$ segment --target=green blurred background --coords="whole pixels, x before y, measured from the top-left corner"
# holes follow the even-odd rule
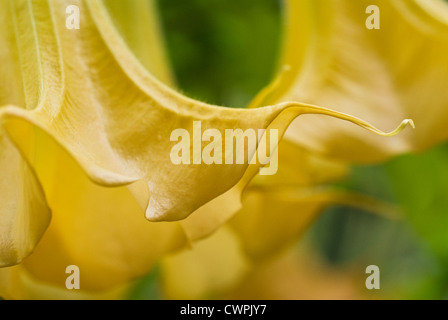
[[[326,210],[301,241],[309,241],[330,266],[347,270],[354,266],[378,265],[381,270],[381,289],[377,297],[421,299],[448,299],[448,233],[445,229],[448,224],[448,145],[441,145],[423,154],[401,156],[385,164],[373,166],[356,166],[352,168],[350,178],[337,186],[342,189],[357,191],[398,205],[406,217],[399,221],[388,220],[368,212],[340,206],[335,206]],[[157,0],[170,61],[175,74],[179,90],[191,97],[214,104],[238,107],[246,106],[258,91],[269,83],[275,73],[281,40],[282,1],[276,0]],[[141,281],[130,296],[131,299],[163,299],[159,284],[157,267],[150,275]],[[365,278],[364,270],[358,268],[360,276]]]

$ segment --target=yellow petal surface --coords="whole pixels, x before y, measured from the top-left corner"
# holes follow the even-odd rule
[[[13,300],[115,300],[124,298],[129,290],[126,286],[114,288],[107,291],[97,292],[92,293],[85,290],[68,290],[64,287],[63,289],[41,281],[31,275],[21,266],[13,266],[15,267],[4,268],[0,269],[0,297],[4,299]]]
[[[297,250],[290,250],[275,259],[259,265],[242,280],[236,288],[219,296],[222,299],[228,299],[245,300],[249,299],[260,300],[312,300],[316,299],[323,300],[327,299],[336,300],[342,300],[373,299],[378,298],[378,294],[369,293],[365,288],[365,278],[349,272],[351,270],[339,270],[326,265],[316,254],[309,249],[304,250],[302,247],[298,253]]]
[[[161,264],[162,286],[165,297],[169,299],[293,299],[362,299],[375,298],[366,293],[364,277],[350,274],[350,270],[337,270],[325,265],[318,256],[305,246],[301,245],[299,250],[295,247],[281,253],[266,260],[254,262],[242,246],[240,235],[225,225],[210,237],[196,243],[192,249],[182,251],[163,260]],[[261,228],[262,232],[266,232],[266,228]]]
[[[335,200],[331,193],[322,193],[310,194],[307,189],[303,190],[286,191],[281,188],[263,188],[249,188],[244,195],[242,210],[237,213],[229,222],[241,239],[246,253],[254,260],[259,260],[276,253],[287,245],[297,240],[300,235],[304,233],[315,220],[326,206]]]
[[[448,120],[448,93],[445,89],[448,83],[448,4],[441,0],[381,0],[373,2],[365,0],[356,1],[344,0],[286,0],[285,37],[279,75],[276,81],[254,101],[254,105],[289,100],[301,101],[324,106],[362,118],[377,126],[389,130],[404,118],[413,118],[418,130],[407,130],[402,134],[386,140],[330,118],[311,116],[302,117],[294,121],[286,135],[290,139],[311,150],[343,160],[361,163],[378,162],[400,153],[423,150],[448,138],[446,127]],[[380,29],[369,30],[366,26],[366,21],[372,13],[366,15],[366,8],[373,4],[379,8]]]
[[[335,203],[355,206],[381,213],[388,212],[387,206],[383,207],[374,200],[325,187],[325,184],[345,177],[348,173],[347,165],[314,155],[283,139],[279,145],[279,168],[277,174],[272,176],[256,176],[245,189],[239,211],[228,220],[222,221],[227,223],[211,236],[193,244],[191,249],[186,249],[163,260],[162,267],[164,294],[171,299],[192,299],[226,297],[246,299],[259,296],[270,299],[293,299],[297,297],[312,298],[326,297],[343,298],[358,297],[354,280],[340,273],[330,272],[319,266],[323,274],[321,280],[312,267],[307,265],[308,256],[302,257],[299,262],[290,252],[285,257],[285,251],[292,246],[322,212],[325,207]],[[229,206],[225,194],[206,205],[190,216],[182,225],[187,225],[196,217],[200,219],[226,210]],[[338,278],[325,286],[325,281],[333,276]],[[206,235],[196,228],[192,234]],[[313,280],[302,280],[310,273]]]
[[[252,180],[251,185],[274,186],[280,185],[283,186],[299,186],[304,187],[312,185],[324,184],[329,182],[333,182],[345,178],[349,173],[349,168],[345,163],[314,154],[292,142],[286,139],[280,141],[278,148],[278,170],[275,175],[258,175]]]
[[[392,206],[366,196],[337,189],[328,184],[345,178],[349,174],[348,166],[336,161],[310,153],[285,139],[280,142],[278,150],[279,154],[279,168],[277,174],[272,176],[256,176],[247,187],[243,195],[241,209],[227,222],[237,234],[245,252],[251,260],[256,261],[264,260],[277,254],[300,237],[328,206],[336,204],[356,207],[390,218],[398,218],[398,210]]]
[[[0,268],[18,263],[26,256],[30,254],[46,229],[50,220],[50,210],[46,202],[43,190],[33,171],[23,159],[2,128],[0,130],[0,242]],[[21,71],[19,66],[15,35],[10,31],[14,29],[14,21],[8,9],[0,11],[0,20],[3,26],[0,30],[0,43],[9,50],[0,50],[0,106],[13,103],[24,106],[23,88],[20,75]]]
[[[106,10],[99,0],[78,3],[83,16],[81,32],[65,29],[65,18],[51,13],[64,9],[65,1],[38,2],[32,6],[27,1],[13,1],[13,11],[17,16],[19,35],[28,28],[35,31],[36,39],[18,44],[22,54],[27,54],[28,60],[26,66],[34,70],[41,82],[37,88],[31,87],[37,83],[29,72],[24,73],[24,83],[30,87],[28,104],[37,102],[31,113],[12,106],[2,107],[2,114],[8,134],[30,163],[34,166],[29,136],[24,135],[40,129],[61,145],[76,159],[92,180],[102,185],[113,186],[127,184],[137,181],[144,181],[148,192],[138,192],[137,199],[146,210],[146,217],[151,220],[174,220],[183,219],[200,206],[223,193],[237,183],[246,171],[248,164],[224,166],[220,165],[173,165],[169,157],[173,144],[170,140],[171,131],[182,127],[193,134],[193,120],[202,121],[202,130],[213,127],[223,133],[225,129],[279,129],[281,136],[289,123],[300,114],[309,113],[325,114],[356,122],[367,128],[371,126],[354,118],[322,108],[296,103],[287,103],[252,110],[232,109],[208,105],[182,96],[164,85],[147,72],[129,50],[112,25]],[[28,51],[35,54],[36,62],[29,58]],[[47,23],[53,19],[55,24]]]
[[[216,292],[225,291],[229,290],[239,282],[249,269],[249,264],[234,233],[228,227],[222,227],[210,237],[196,243],[192,249],[182,251],[166,258],[161,262],[162,278],[165,298],[170,299],[195,299],[212,298]]]
[[[54,162],[42,178],[43,184],[53,211],[52,222],[32,255],[22,262],[28,272],[38,279],[64,288],[66,276],[65,268],[70,265],[77,265],[82,272],[82,287],[86,290],[102,290],[126,283],[148,273],[154,262],[167,253],[181,247],[187,243],[185,234],[179,222],[164,222],[156,223],[147,221],[129,189],[125,186],[112,188],[101,187],[90,180],[72,158],[63,152],[52,154],[51,144],[46,144],[40,139],[40,146],[49,146],[44,148],[46,156],[50,155]]]
[[[348,168],[343,164],[313,155],[287,140],[282,140],[279,145],[278,152],[279,169],[275,176],[256,176],[248,186],[243,196],[241,209],[229,220],[229,224],[239,237],[246,254],[253,260],[261,260],[274,254],[292,242],[296,241],[301,234],[306,230],[328,204],[338,202],[336,193],[318,189],[322,185],[344,178],[348,173]]]
[[[53,140],[51,136],[39,129],[30,132],[26,126],[21,133],[23,137],[34,137],[33,144],[40,146],[32,153],[34,166],[44,186],[54,214],[51,225],[36,251],[21,267],[25,272],[63,292],[66,278],[65,267],[74,264],[83,269],[82,288],[88,290],[104,290],[130,281],[147,273],[154,262],[166,253],[185,244],[187,239],[182,228],[178,223],[168,224],[164,223],[156,224],[147,222],[129,189],[125,187],[113,188],[104,188],[92,182],[70,155]],[[34,227],[31,231],[10,226],[5,215],[2,221],[2,237],[13,231],[20,231],[15,238],[34,242],[27,247],[28,251],[9,257],[4,249],[1,258],[12,260],[10,264],[16,263],[29,254],[37,241],[34,229],[44,231],[48,224],[48,214],[43,209],[36,213],[26,208],[34,214],[37,221],[23,219],[21,212],[16,212],[5,206],[12,218],[21,219]],[[20,175],[13,171],[5,171],[31,190],[33,186],[32,181],[27,181]],[[31,194],[26,190],[21,193],[11,187],[12,178],[5,181],[7,188],[19,196]],[[29,282],[16,283],[17,288],[26,288]],[[25,162],[18,157],[16,164],[26,166]],[[150,43],[154,48],[161,45],[154,41]],[[131,185],[130,189],[138,189],[138,185]],[[156,70],[155,75],[165,76]],[[39,229],[39,223],[47,223]],[[143,2],[132,2],[140,6]],[[12,152],[17,152],[16,148],[11,148]],[[14,202],[18,199],[8,197]],[[159,67],[164,64],[161,60]]]
[[[50,210],[47,205],[42,189],[34,174],[25,161],[23,161],[17,151],[8,140],[6,136],[0,137],[0,164],[2,168],[0,175],[0,194],[1,200],[0,215],[1,219],[0,226],[0,267],[10,266],[20,262],[23,258],[30,254],[39,240],[40,240],[50,221]]]
[[[294,186],[258,186],[254,185],[247,188],[242,201],[242,209],[231,218],[228,222],[238,236],[246,254],[254,261],[264,260],[277,254],[289,245],[297,241],[328,206],[337,204],[359,208],[389,218],[395,219],[400,217],[399,212],[395,207],[372,198],[357,194],[336,190],[332,188],[321,186],[298,187]]]
[[[130,1],[114,0],[105,0],[104,4],[108,11],[116,27],[129,47],[142,64],[155,76],[161,81],[172,86],[174,83],[174,79],[170,69],[162,35],[161,28],[158,18],[156,4],[154,0],[134,0]]]
[[[15,147],[5,147],[5,154],[13,154],[12,166],[18,192],[15,197],[29,197],[23,202],[30,206],[2,212],[2,234],[8,237],[1,245],[20,242],[21,250],[1,251],[5,266],[17,263],[30,252],[48,223],[49,215],[40,186],[41,184],[53,213],[53,222],[35,252],[24,264],[32,276],[59,286],[65,282],[65,266],[75,264],[84,270],[83,277],[85,289],[100,290],[112,287],[140,276],[148,271],[153,262],[168,252],[181,247],[185,242],[206,236],[227,219],[239,208],[241,191],[260,168],[259,164],[208,165],[202,164],[174,165],[169,156],[174,143],[170,141],[171,131],[182,128],[193,134],[193,121],[201,121],[202,130],[213,128],[222,133],[227,129],[278,129],[280,138],[291,121],[300,114],[327,115],[350,121],[379,134],[387,135],[359,119],[316,106],[291,102],[251,110],[233,109],[208,105],[178,94],[156,78],[169,82],[169,77],[164,70],[147,72],[152,65],[143,56],[148,48],[136,46],[137,42],[129,36],[129,30],[117,16],[117,6],[105,6],[101,0],[79,1],[48,1],[0,1],[1,13],[7,15],[12,29],[2,30],[1,56],[6,58],[8,75],[2,72],[0,117],[7,141],[11,141]],[[81,30],[67,30],[65,10],[68,5],[76,5],[80,8]],[[146,218],[153,221],[171,221],[185,219],[180,223],[145,223],[142,211],[146,212]],[[207,209],[213,199],[222,204],[217,212]],[[249,160],[256,150],[252,150],[245,155]],[[6,85],[9,72],[13,80]],[[202,147],[191,156],[202,153]],[[22,172],[25,177],[19,182]],[[130,49],[136,50],[135,56]]]

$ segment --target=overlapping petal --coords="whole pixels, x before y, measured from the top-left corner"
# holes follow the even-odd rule
[[[50,210],[47,206],[44,193],[34,171],[22,158],[19,152],[10,141],[3,128],[0,128],[0,214],[0,268],[18,263],[33,250],[35,246],[48,226],[50,219]],[[14,28],[14,20],[7,9],[1,9],[0,16],[3,26],[0,30],[0,42],[4,49],[0,51],[0,106],[7,104],[15,104],[24,106],[24,100],[20,64],[17,51],[15,34],[11,32]]]
[[[169,252],[180,248],[190,241],[205,237],[226,221],[241,208],[240,196],[247,184],[258,172],[261,164],[247,164],[257,150],[266,153],[261,144],[246,153],[246,164],[212,165],[201,164],[176,165],[171,162],[170,151],[174,143],[169,140],[172,130],[183,128],[193,134],[193,121],[201,121],[202,130],[215,129],[222,133],[227,129],[278,129],[280,138],[292,120],[303,114],[325,115],[353,122],[380,135],[389,135],[354,117],[317,106],[293,102],[287,102],[256,109],[233,109],[209,105],[183,96],[165,85],[172,81],[159,45],[149,45],[160,42],[157,30],[136,36],[132,34],[128,19],[121,19],[125,14],[141,13],[143,18],[135,21],[149,21],[148,31],[156,28],[147,3],[136,1],[123,12],[123,2],[50,0],[46,1],[0,1],[1,13],[11,28],[2,30],[0,36],[2,67],[0,74],[0,113],[2,136],[1,161],[5,163],[5,185],[0,185],[1,196],[11,203],[1,210],[0,266],[18,263],[32,251],[49,224],[49,206],[53,213],[52,223],[34,252],[20,267],[30,276],[59,287],[65,282],[65,266],[75,264],[83,270],[83,288],[89,290],[103,290],[125,283],[148,272],[154,262]],[[65,25],[65,8],[73,3],[81,9],[81,30],[68,30]],[[308,177],[292,170],[283,175],[294,177],[291,183],[307,182]],[[311,180],[327,179],[318,173]],[[301,231],[294,229],[286,238]],[[145,221],[143,211],[147,218],[158,223]],[[319,204],[311,209],[313,215]]]
[[[22,265],[0,269],[0,298],[4,299],[25,300],[113,300],[125,298],[129,290],[129,286],[125,285],[104,291],[89,292],[85,290],[68,290],[64,287],[56,286],[48,283],[32,276]]]
[[[442,0],[382,0],[373,2],[365,0],[356,1],[320,0],[287,0],[285,37],[279,75],[274,83],[254,101],[254,105],[275,103],[279,101],[296,100],[329,107],[336,110],[358,116],[382,128],[392,128],[400,118],[413,118],[419,131],[406,131],[401,135],[385,140],[354,127],[325,117],[306,116],[295,120],[286,134],[287,138],[311,150],[347,161],[362,163],[378,162],[394,155],[412,151],[421,151],[448,138],[446,127],[448,123],[448,95],[446,89],[448,80],[448,5]],[[366,21],[370,14],[366,14],[366,8],[373,4],[378,7],[380,28],[371,30],[366,27]]]
[[[38,129],[29,131],[26,127],[21,133],[21,139],[34,138],[29,142],[32,153],[33,168],[40,178],[33,182],[34,173],[28,167],[28,163],[21,158],[16,147],[9,142],[9,148],[2,148],[3,153],[10,152],[17,157],[4,157],[8,165],[2,173],[10,177],[3,180],[5,189],[1,196],[5,196],[1,224],[2,248],[1,257],[7,266],[18,263],[32,251],[48,225],[50,216],[43,197],[43,189],[53,213],[53,220],[42,241],[33,256],[22,264],[21,269],[42,281],[57,287],[64,287],[66,275],[64,271],[67,266],[72,264],[81,265],[86,272],[83,276],[83,290],[101,290],[125,283],[148,272],[154,262],[166,253],[188,243],[184,230],[179,223],[167,224],[156,224],[147,222],[129,189],[138,190],[138,185],[127,187],[108,188],[102,187],[92,181],[68,152],[56,143],[48,133]],[[5,81],[5,86],[1,86],[6,102],[16,102],[21,97],[18,92],[16,97],[6,91],[8,82]],[[167,68],[163,60],[157,61],[158,69],[154,73],[167,81],[166,72]],[[16,254],[17,249],[9,245],[9,233],[14,241],[22,241],[24,248]],[[160,46],[160,38],[154,37],[152,42],[146,44],[154,50]],[[24,13],[46,3],[42,1],[33,4],[29,2]],[[1,3],[5,6],[4,12],[11,12],[9,5],[14,5],[14,1]],[[136,1],[129,4],[128,8],[141,5],[143,1]],[[148,21],[147,31],[151,31],[152,19]],[[29,97],[33,97],[32,89],[25,90]],[[8,53],[16,47],[10,45],[4,53]],[[19,209],[14,211],[12,206],[6,204],[7,200]],[[23,171],[13,170],[13,166],[18,166]],[[23,88],[13,87],[12,93]]]
[[[245,255],[235,233],[229,228],[224,226],[208,238],[197,243],[194,248],[177,253],[164,259],[161,264],[164,294],[167,299],[191,299],[212,298],[217,291],[226,291],[237,285],[250,269],[250,262]]]
[[[115,26],[132,52],[147,69],[162,82],[174,87],[174,77],[169,66],[167,55],[165,51],[164,41],[159,20],[155,1],[135,0],[130,1],[114,0],[107,0],[103,2]]]
[[[130,215],[138,209],[132,204],[124,208],[115,202],[132,196],[146,213],[147,218],[154,221],[172,221],[186,218],[197,209],[235,186],[240,190],[258,171],[260,165],[174,165],[169,158],[171,146],[170,135],[173,130],[183,128],[191,132],[194,120],[202,122],[202,129],[213,128],[222,132],[226,129],[279,129],[281,137],[290,122],[299,115],[309,113],[333,116],[356,123],[379,134],[385,134],[361,120],[320,107],[292,102],[252,110],[232,109],[208,105],[180,95],[158,80],[142,66],[148,62],[137,60],[113,25],[106,8],[101,0],[79,1],[5,1],[0,2],[3,12],[11,12],[15,34],[5,40],[4,55],[12,59],[8,70],[21,70],[24,95],[22,99],[6,99],[6,105],[0,109],[0,115],[5,132],[44,186],[45,191],[55,215],[61,214],[60,224],[72,228],[73,238],[59,241],[66,246],[76,242],[81,229],[100,224],[103,219],[115,220],[113,226],[126,222],[108,231],[110,235],[99,240],[109,245],[114,253],[127,251],[116,250],[112,236],[130,233],[137,218],[125,218],[123,210]],[[82,30],[68,30],[65,25],[65,8],[73,3],[80,8]],[[102,204],[108,197],[96,196],[97,186],[125,188],[110,205]],[[175,234],[167,240],[175,248],[184,235],[179,234],[177,224],[168,226],[169,232],[159,231],[165,235]],[[101,239],[105,234],[93,235],[94,227],[91,233],[83,231],[86,245],[96,238]],[[83,249],[73,246],[66,254],[78,257]],[[41,214],[37,226],[44,226],[49,217]],[[49,237],[61,237],[56,229],[59,219],[55,218],[55,230]],[[80,221],[83,215],[92,220],[89,226]],[[239,192],[232,192],[232,201],[239,202]],[[214,218],[207,229],[214,229],[214,221],[220,222],[221,218]],[[68,188],[54,183],[60,178]],[[68,209],[64,203],[73,203],[73,209]],[[86,182],[82,173],[86,174],[92,184]],[[248,160],[254,155],[255,150],[251,150]],[[36,267],[35,273],[45,273]],[[105,279],[99,286],[108,285]],[[209,232],[201,229],[198,234]]]
[[[343,163],[313,154],[286,140],[282,140],[279,145],[279,170],[275,176],[256,176],[248,185],[243,193],[241,208],[225,224],[219,231],[211,236],[193,244],[192,248],[184,249],[162,260],[161,268],[164,293],[169,299],[194,299],[223,297],[233,299],[288,299],[324,297],[339,298],[360,297],[362,287],[356,285],[363,281],[321,266],[315,256],[306,254],[299,260],[291,253],[291,249],[306,232],[312,223],[323,213],[325,208],[336,204],[355,207],[390,218],[397,218],[399,213],[396,207],[373,198],[331,187],[331,183],[346,178],[349,173],[349,167]],[[321,272],[325,280],[318,277]],[[328,281],[334,275],[334,281]],[[214,208],[219,211],[219,205]]]
[[[349,176],[349,166],[341,162],[314,154],[285,139],[279,143],[279,170],[275,176],[256,176],[247,187],[243,196],[242,208],[229,220],[229,224],[236,233],[247,256],[253,261],[265,260],[277,254],[289,245],[297,241],[320,216],[328,206],[337,204],[359,208],[390,218],[395,218],[399,217],[399,211],[394,206],[364,195],[339,189],[330,185]]]
[[[260,264],[250,273],[232,290],[221,293],[220,298],[234,300],[245,299],[262,300],[353,300],[378,299],[378,293],[375,295],[365,289],[363,278],[346,270],[339,268],[333,268],[325,264],[318,255],[309,248],[300,248],[300,250],[289,250],[274,259]]]

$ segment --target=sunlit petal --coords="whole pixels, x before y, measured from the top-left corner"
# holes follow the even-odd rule
[[[249,269],[249,264],[233,232],[227,228],[223,227],[209,238],[197,243],[193,249],[184,251],[166,258],[161,264],[164,293],[167,299],[190,299],[211,298],[214,293],[223,290],[228,290],[237,284]]]
[[[369,30],[366,26],[366,8],[374,4],[370,1],[304,0],[287,0],[284,47],[278,79],[255,100],[253,106],[287,100],[296,100],[329,107],[339,111],[355,115],[385,129],[392,129],[402,118],[413,118],[418,130],[407,130],[402,134],[389,139],[367,134],[358,128],[325,117],[307,116],[295,120],[286,134],[287,138],[313,151],[332,156],[342,160],[365,163],[380,161],[397,154],[412,151],[420,151],[448,138],[446,127],[448,120],[448,95],[446,89],[448,80],[448,5],[442,0],[382,0],[374,2],[379,10],[380,29]]]

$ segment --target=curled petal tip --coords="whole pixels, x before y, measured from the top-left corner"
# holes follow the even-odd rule
[[[385,135],[389,136],[393,136],[396,135],[402,131],[407,125],[409,125],[414,129],[415,129],[415,125],[413,120],[411,119],[404,119],[401,124],[393,131]]]
[[[405,125],[408,124],[414,129],[416,128],[415,125],[414,121],[411,119],[407,119],[403,121],[405,124]]]

